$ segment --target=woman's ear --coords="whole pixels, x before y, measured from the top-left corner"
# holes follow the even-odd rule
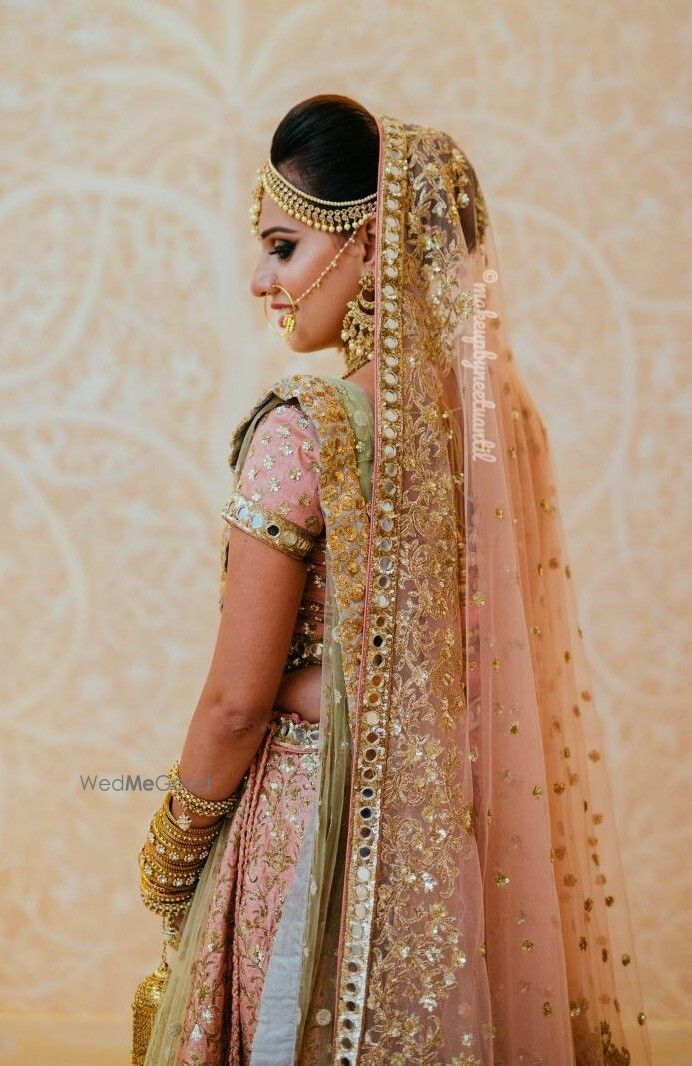
[[[376,219],[370,219],[364,224],[363,237],[363,265],[369,270],[374,269],[376,261],[376,246],[377,226]]]

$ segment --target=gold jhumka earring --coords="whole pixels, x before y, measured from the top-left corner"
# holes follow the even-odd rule
[[[358,295],[354,299],[348,302],[346,315],[342,327],[341,337],[346,343],[345,347],[339,349],[346,363],[347,376],[372,359],[374,354],[374,311],[375,305],[374,290],[375,280],[373,271],[369,271],[360,278]],[[372,293],[372,297],[367,297],[365,293]]]
[[[257,171],[257,181],[253,192],[250,213],[251,232],[257,237],[262,197],[265,189],[276,204],[288,214],[313,227],[328,232],[354,231],[327,266],[305,292],[295,299],[285,288],[277,283],[265,294],[264,311],[270,326],[275,329],[267,311],[267,300],[276,290],[286,293],[292,308],[284,314],[282,328],[276,331],[286,340],[295,330],[298,304],[315,288],[319,287],[323,278],[336,264],[339,258],[356,237],[358,229],[363,222],[375,215],[377,193],[359,199],[344,201],[329,201],[303,192],[286,179],[269,161]],[[363,294],[374,289],[374,276],[371,271],[361,277],[359,291],[355,299],[348,303],[340,335],[347,345],[339,349],[346,362],[347,376],[371,359],[374,352],[374,295],[372,301]]]

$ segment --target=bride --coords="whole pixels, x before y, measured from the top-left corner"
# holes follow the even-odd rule
[[[162,803],[154,814],[139,855],[141,898],[164,922],[163,963],[136,991],[133,1062],[147,1066],[305,1066],[587,1064],[650,1064],[651,1053],[600,729],[578,622],[548,436],[520,375],[510,338],[490,217],[477,175],[463,150],[447,132],[370,112],[348,97],[323,95],[300,102],[279,122],[253,192],[250,219],[259,254],[250,289],[294,353],[338,348],[343,374],[289,374],[275,381],[234,428],[230,441],[231,492],[223,512],[219,627],[209,673]]]

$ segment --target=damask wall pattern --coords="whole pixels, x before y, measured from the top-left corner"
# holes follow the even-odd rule
[[[29,1039],[52,1016],[61,1032],[83,1032],[73,1021],[88,1011],[102,1020],[114,1053],[126,1045],[133,985],[156,964],[160,925],[138,900],[136,854],[160,792],[117,791],[120,774],[157,778],[178,754],[208,667],[217,625],[217,554],[228,475],[226,446],[235,422],[273,378],[294,370],[341,371],[331,352],[296,359],[268,329],[248,287],[255,249],[248,227],[249,190],[277,122],[294,103],[317,92],[346,92],[376,111],[450,130],[475,164],[494,220],[506,280],[515,353],[552,437],[584,640],[592,657],[651,1026],[679,1028],[690,1014],[684,900],[690,893],[684,838],[691,774],[681,755],[689,738],[683,640],[690,590],[682,552],[689,497],[685,396],[690,307],[685,300],[689,107],[685,96],[687,7],[681,1],[567,4],[433,0],[337,3],[213,0],[0,0],[1,278],[2,639],[0,797],[6,854],[0,927],[3,955],[1,1061],[19,1062]]]

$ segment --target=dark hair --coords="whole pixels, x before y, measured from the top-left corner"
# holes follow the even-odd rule
[[[321,94],[304,100],[295,105],[280,122],[271,141],[270,161],[287,179],[308,194],[331,200],[350,200],[369,195],[377,190],[379,155],[379,131],[375,117],[356,101],[343,95]]]

